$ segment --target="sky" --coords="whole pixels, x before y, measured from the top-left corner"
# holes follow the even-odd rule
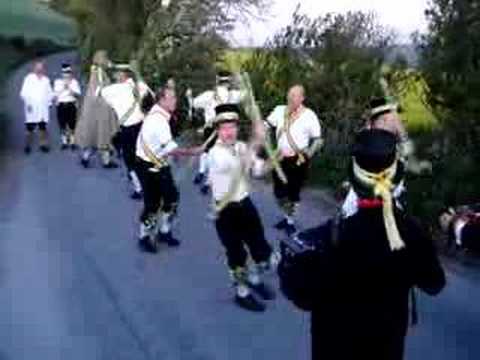
[[[277,30],[285,26],[290,22],[292,14],[297,4],[301,3],[301,12],[311,15],[313,17],[330,12],[343,13],[351,10],[374,11],[378,17],[379,22],[392,28],[398,33],[400,41],[408,41],[409,34],[417,30],[421,31],[426,29],[426,24],[424,16],[424,11],[429,0],[302,0],[298,1],[284,0],[270,0],[272,4],[269,14],[265,15],[265,21],[251,21],[250,26],[239,24],[232,35],[232,41],[237,45],[243,46],[256,45],[262,45],[269,36]]]

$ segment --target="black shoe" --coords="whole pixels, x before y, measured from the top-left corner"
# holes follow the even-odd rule
[[[155,241],[151,241],[150,239],[151,238],[147,236],[140,239],[138,244],[141,250],[145,252],[153,253],[157,253],[158,251],[158,245]]]
[[[51,150],[50,149],[48,145],[42,145],[41,147],[40,145],[40,150],[45,153],[47,153]]]
[[[66,144],[62,144],[61,146],[61,150],[66,150],[68,147],[68,145]]]
[[[74,144],[71,144],[70,147],[71,151],[76,151],[78,148],[78,146]]]
[[[205,175],[201,173],[198,173],[195,177],[193,182],[194,182],[195,185],[198,185],[203,182],[203,181],[205,177]]]
[[[209,186],[205,184],[205,185],[202,186],[200,190],[201,194],[203,195],[207,195],[209,194],[209,190],[210,190]]]
[[[24,153],[26,154],[30,154],[31,152],[32,151],[30,146],[25,146],[24,149]]]
[[[103,165],[103,168],[108,169],[115,169],[119,167],[119,165],[115,162],[111,161],[108,163]]]
[[[173,236],[171,232],[164,234],[163,233],[159,233],[157,236],[157,242],[160,243],[164,243],[168,245],[170,247],[177,247],[181,244],[179,240],[174,237]]]
[[[250,294],[245,297],[241,297],[237,295],[235,297],[235,303],[242,308],[253,312],[264,312],[266,309],[266,305],[262,302],[256,299],[253,295]]]
[[[288,223],[286,219],[282,219],[282,220],[278,222],[278,223],[274,225],[274,228],[278,230],[282,230],[286,229],[286,228],[288,225]]]
[[[262,281],[262,283],[254,285],[249,283],[249,287],[259,295],[262,299],[267,300],[274,300],[276,297],[275,291],[270,287],[264,283]]]
[[[89,160],[84,158],[81,159],[81,164],[85,169],[89,168]]]
[[[140,200],[144,197],[143,196],[141,192],[135,192],[137,191],[133,192],[130,196],[131,199],[136,200]]]

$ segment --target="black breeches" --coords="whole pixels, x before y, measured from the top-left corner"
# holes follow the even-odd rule
[[[141,183],[144,195],[144,208],[140,217],[140,221],[144,222],[148,219],[155,216],[161,208],[162,211],[167,213],[175,211],[179,200],[179,194],[171,172],[170,167],[165,167],[155,172],[151,170],[154,165],[137,158],[137,163],[136,168],[137,174]]]
[[[47,123],[45,122],[40,122],[38,123],[25,123],[26,129],[29,132],[34,132],[37,127],[42,131],[46,131],[47,129]]]
[[[137,124],[121,128],[121,132],[119,140],[119,145],[121,149],[122,156],[128,171],[134,171],[136,166],[136,154],[135,156],[137,138],[141,128],[142,123]]]
[[[57,106],[57,117],[59,125],[61,131],[69,130],[74,131],[76,124],[77,112],[77,108],[74,102],[69,102],[67,103],[59,103]]]
[[[216,227],[217,233],[225,249],[229,268],[233,270],[239,267],[245,267],[248,256],[247,248],[253,260],[257,263],[268,261],[272,252],[272,249],[266,240],[262,223],[256,208],[248,197],[242,201],[229,204],[221,211],[216,221]]]
[[[300,194],[307,178],[309,166],[309,160],[306,160],[303,164],[297,165],[298,157],[294,157],[290,158],[284,158],[280,164],[289,183],[284,184],[280,179],[275,171],[273,173],[273,184],[275,197],[279,200],[287,200],[293,203],[298,203],[300,200]]]
[[[480,220],[475,220],[477,221],[472,221],[466,224],[461,233],[462,246],[467,249],[471,251],[476,253],[480,253]]]

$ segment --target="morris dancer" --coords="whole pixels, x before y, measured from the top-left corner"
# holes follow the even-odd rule
[[[100,153],[103,167],[107,169],[115,168],[119,167],[112,159],[113,146],[112,145],[112,139],[119,130],[119,124],[114,111],[105,101],[100,95],[101,89],[111,83],[107,74],[107,69],[112,66],[105,51],[101,50],[95,53],[90,71],[90,78],[85,97],[82,105],[78,122],[75,132],[75,138],[76,144],[82,148],[81,163],[83,167],[88,168],[90,164],[90,159],[97,149]]]
[[[118,83],[106,87],[102,89],[101,94],[105,100],[115,111],[119,120],[120,127],[119,144],[132,189],[131,197],[134,199],[140,199],[142,195],[142,188],[136,172],[136,159],[135,155],[137,139],[146,113],[150,112],[151,106],[149,108],[141,107],[145,102],[146,97],[152,97],[151,91],[146,83],[142,81],[135,81],[133,72],[128,65],[122,66],[117,65],[118,73]]]
[[[25,77],[20,93],[20,96],[24,102],[25,112],[26,140],[24,150],[26,154],[30,153],[32,148],[33,136],[35,129],[39,128],[39,138],[40,150],[47,153],[50,149],[49,144],[47,126],[49,119],[49,109],[54,98],[54,94],[52,89],[50,80],[46,74],[44,62],[36,62],[33,66],[33,71]]]
[[[213,123],[218,134],[218,139],[210,150],[208,155],[209,179],[212,189],[213,198],[217,212],[216,225],[217,233],[225,249],[228,264],[235,288],[235,302],[241,307],[251,311],[265,311],[265,304],[251,293],[250,289],[265,300],[272,300],[275,296],[274,291],[262,281],[261,276],[275,263],[275,256],[265,237],[262,223],[256,208],[250,198],[248,181],[249,169],[256,163],[255,169],[262,168],[262,160],[255,156],[265,136],[258,130],[251,148],[237,139],[238,132],[239,110],[238,106],[234,104],[224,104],[216,107],[216,116]],[[248,253],[255,263],[255,268],[248,270],[247,265]]]
[[[73,150],[74,144],[74,133],[77,117],[78,100],[81,95],[81,91],[79,83],[73,76],[72,68],[71,68],[70,64],[63,63],[62,66],[62,77],[54,81],[54,90],[56,98],[57,114],[57,118],[61,134],[61,146],[62,150],[66,149],[70,146]]]
[[[274,194],[279,206],[283,212],[283,219],[274,226],[278,229],[284,230],[290,235],[296,232],[295,217],[296,210],[300,201],[300,194],[307,178],[310,162],[312,158],[322,145],[321,130],[319,119],[315,113],[304,105],[305,91],[302,85],[295,85],[288,91],[288,106],[277,106],[269,116],[266,121],[267,126],[274,132],[278,148],[281,167],[285,174],[287,182],[282,181],[277,172],[273,173],[274,187]]]
[[[370,103],[367,113],[367,120],[365,125],[365,129],[381,129],[392,133],[396,138],[398,142],[398,156],[400,160],[399,165],[401,175],[395,183],[394,197],[399,207],[405,207],[402,203],[402,197],[405,193],[404,174],[408,157],[412,154],[412,144],[409,138],[406,130],[397,111],[397,104],[392,103],[385,97],[381,98],[374,98]],[[344,217],[352,216],[358,210],[357,203],[358,197],[353,188],[348,182],[343,184],[346,195],[341,210]]]
[[[157,102],[145,118],[142,125],[136,145],[137,168],[144,195],[144,208],[140,217],[139,245],[145,251],[154,253],[158,251],[158,243],[165,243],[169,246],[175,247],[180,245],[180,241],[172,235],[172,222],[177,210],[179,198],[179,193],[172,175],[170,164],[168,158],[174,156],[188,156],[201,154],[202,148],[180,149],[172,137],[169,121],[176,108],[177,99],[173,90],[166,88],[162,88],[157,93]]]
[[[232,81],[230,72],[218,72],[217,79],[217,84],[214,90],[209,90],[201,94],[193,99],[193,108],[198,109],[203,109],[205,122],[202,130],[203,134],[204,142],[210,140],[205,149],[205,152],[200,156],[198,172],[194,179],[194,183],[201,186],[201,191],[203,194],[207,194],[209,190],[209,185],[205,182],[207,171],[207,160],[208,152],[215,142],[213,122],[215,118],[215,110],[216,106],[226,103],[240,103],[240,92],[231,89],[231,83]]]
[[[329,360],[361,358],[399,360],[404,359],[404,349],[409,321],[409,300],[412,296],[412,322],[415,322],[415,304],[412,292],[415,287],[430,295],[437,295],[446,285],[445,275],[430,236],[417,222],[398,208],[392,198],[393,179],[398,176],[397,139],[390,133],[383,130],[365,130],[358,135],[353,152],[351,181],[358,195],[359,212],[349,218],[332,221],[299,234],[296,242],[289,241],[278,268],[281,287],[287,298],[300,308],[311,312],[311,328],[312,360]]]

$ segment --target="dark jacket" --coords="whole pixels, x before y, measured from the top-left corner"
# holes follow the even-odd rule
[[[306,232],[300,237],[315,244],[315,249],[291,258],[285,257],[279,267],[281,286],[285,295],[299,307],[312,312],[311,324],[312,340],[312,360],[350,360],[354,359],[391,360],[402,359],[409,317],[409,294],[414,286],[431,295],[438,294],[445,285],[445,276],[430,238],[415,221],[401,214],[396,214],[397,222],[402,238],[406,245],[405,249],[394,252],[390,251],[383,220],[382,209],[365,209],[340,223],[337,242],[332,244],[333,221]]]

